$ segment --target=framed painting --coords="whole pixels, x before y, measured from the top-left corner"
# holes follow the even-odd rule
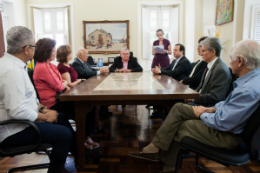
[[[205,26],[205,36],[215,37],[215,26]]]
[[[234,0],[217,0],[216,3],[216,11],[215,24],[217,25],[221,25],[226,23],[231,22],[233,21],[234,5]]]
[[[124,20],[126,21],[83,21],[84,33],[84,47],[88,50],[90,54],[116,54],[120,53],[121,49],[124,48],[128,48],[129,50],[129,20]]]

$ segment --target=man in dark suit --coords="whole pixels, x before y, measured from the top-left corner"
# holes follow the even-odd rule
[[[225,100],[226,95],[230,86],[231,80],[232,80],[230,71],[227,65],[221,60],[220,55],[222,47],[220,40],[216,37],[212,37],[206,39],[199,44],[202,46],[202,52],[203,60],[208,63],[207,67],[204,72],[200,83],[196,91],[200,93],[200,95],[198,99],[189,99],[185,101],[189,104],[197,106],[198,105],[202,105],[206,107],[210,107],[221,101]]]
[[[191,70],[192,68],[190,75],[179,82],[186,85],[189,85],[189,87],[195,90],[199,85],[203,74],[207,66],[207,64],[206,62],[202,60],[198,60],[196,63],[192,63],[191,66]],[[202,45],[201,47],[200,42],[206,39],[208,37],[206,36],[199,38],[198,44],[199,44],[197,48],[198,54],[198,55],[202,56],[201,49]]]
[[[142,72],[143,70],[142,68],[137,61],[137,58],[130,56],[130,51],[126,48],[122,48],[121,53],[120,51],[120,56],[116,57],[114,61],[114,62],[109,69],[110,72]]]
[[[152,69],[152,71],[155,75],[158,74],[164,74],[170,76],[175,79],[175,80],[180,81],[186,77],[189,76],[191,70],[191,66],[190,62],[185,56],[185,47],[181,44],[176,44],[173,50],[174,57],[176,58],[176,59],[172,61],[172,62],[168,67],[161,69],[155,69],[157,68]]]
[[[82,79],[87,79],[93,76],[109,72],[109,70],[105,68],[101,68],[100,70],[91,68],[91,66],[87,63],[88,57],[88,51],[86,49],[82,48],[81,48],[77,50],[76,55],[77,56],[72,64],[73,67],[78,74],[78,78]]]

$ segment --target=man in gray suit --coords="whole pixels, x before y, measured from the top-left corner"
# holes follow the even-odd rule
[[[217,103],[224,100],[228,91],[232,78],[228,66],[221,60],[220,55],[222,47],[220,40],[216,37],[212,37],[206,39],[199,44],[202,46],[202,54],[204,61],[208,63],[207,67],[205,70],[200,83],[196,91],[200,93],[200,95],[198,99],[190,99],[186,100],[186,103],[196,106],[198,105],[202,105],[208,107],[214,106]]]

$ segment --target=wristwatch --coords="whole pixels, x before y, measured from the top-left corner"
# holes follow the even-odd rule
[[[43,106],[38,110],[41,114],[43,110],[44,109],[49,109],[45,106]]]

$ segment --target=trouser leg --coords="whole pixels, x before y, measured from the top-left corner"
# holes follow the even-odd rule
[[[50,143],[54,146],[53,147],[51,154],[55,167],[55,170],[59,172],[63,167],[66,161],[67,156],[70,146],[72,138],[72,135],[70,130],[66,127],[61,125],[48,123],[35,123],[39,130],[41,134],[42,138],[42,143]],[[14,146],[12,147],[19,146],[33,144],[37,143],[38,138],[37,134],[33,128],[29,127],[24,130],[6,138],[1,144],[1,146]],[[50,173],[54,172],[54,169],[51,164],[48,171]]]
[[[174,138],[177,131],[178,131],[179,127],[183,121],[190,119],[198,119],[195,115],[191,106],[186,104],[180,103],[178,103],[173,106],[164,122],[163,123],[156,133],[154,139],[153,137],[152,143],[157,147],[163,150],[168,150]]]
[[[166,151],[162,150],[160,154],[160,160],[165,164],[171,166],[175,166],[176,161],[178,152],[181,148],[180,142],[183,137],[187,136],[197,140],[203,143],[214,147],[230,149],[235,149],[240,143],[242,141],[240,137],[231,133],[227,132],[224,132],[213,129],[204,124],[201,120],[185,120],[180,126],[168,150]]]

